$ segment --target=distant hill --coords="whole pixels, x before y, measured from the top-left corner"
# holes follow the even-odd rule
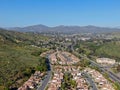
[[[39,24],[41,25],[36,25],[24,27],[15,27],[7,29],[9,30],[13,30],[23,32],[39,32],[37,33],[46,32],[53,32],[68,33],[97,33],[112,32],[116,32],[120,31],[120,29],[119,28],[115,28],[101,27],[94,26],[90,25],[86,26],[66,26],[62,25],[54,27],[50,27],[43,25]]]
[[[50,27],[48,27],[44,25],[32,25],[34,26],[21,27],[14,27],[6,29],[8,30],[13,30],[23,32],[37,32],[48,31]]]
[[[13,43],[17,43],[30,44],[36,44],[40,41],[47,41],[49,38],[47,36],[43,36],[43,35],[31,32],[26,32],[28,31],[24,32],[19,32],[15,30],[13,31],[12,29],[12,31],[0,28],[0,41],[1,39],[5,42],[11,43],[9,42]]]

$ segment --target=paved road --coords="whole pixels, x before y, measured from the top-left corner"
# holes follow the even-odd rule
[[[91,63],[99,68],[103,73],[107,73],[111,79],[115,82],[116,82],[120,83],[120,78],[110,71],[109,71],[106,69],[102,67],[102,66],[91,60],[90,61]]]
[[[92,90],[98,90],[95,84],[95,83],[89,75],[85,72],[82,74],[84,74],[90,85],[91,87],[92,85]]]
[[[117,75],[116,75],[112,72],[106,69],[106,68],[103,68],[104,67],[96,63],[96,62],[93,61],[93,60],[88,59],[94,66],[97,66],[103,73],[107,73],[111,79],[111,80],[113,80],[114,82],[118,82],[120,84],[120,77],[117,76]],[[71,48],[74,49],[74,48]],[[73,46],[72,46],[73,47]],[[79,54],[79,53],[78,53]],[[86,58],[87,58],[87,57]]]
[[[43,79],[42,84],[38,87],[37,90],[45,90],[46,87],[46,88],[48,83],[52,75],[52,72],[51,69],[49,71],[47,71],[47,75],[44,77],[44,79]],[[49,61],[49,57],[47,57]],[[49,63],[50,64],[50,63]],[[51,65],[50,65],[51,66]]]
[[[64,58],[65,57],[67,60],[68,61],[72,61],[72,59],[67,56],[68,55],[62,54]]]
[[[40,87],[39,86],[37,90],[45,90],[46,87],[50,79],[51,75],[51,71],[49,71],[48,70],[47,75],[43,81],[42,80],[42,85]]]
[[[103,73],[107,73],[111,79],[112,80],[115,82],[118,82],[120,85],[120,77],[119,77],[112,72],[108,70],[105,68],[103,68],[103,67],[92,60],[87,59],[93,64],[93,65],[98,67]],[[72,44],[72,49],[74,49],[73,46]]]

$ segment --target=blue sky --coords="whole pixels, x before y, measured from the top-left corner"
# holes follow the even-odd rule
[[[31,25],[42,24],[50,26],[65,25],[78,25],[82,26],[91,25],[101,26],[110,27],[115,27],[120,26],[120,0],[0,0],[0,27],[11,27],[22,26],[20,27]]]

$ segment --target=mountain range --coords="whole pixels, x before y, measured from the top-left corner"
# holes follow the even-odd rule
[[[49,27],[41,24],[40,25],[36,25],[24,27],[15,27],[7,28],[7,30],[10,30],[22,32],[30,32],[45,33],[52,32],[67,33],[99,33],[114,32],[120,32],[120,28],[116,28],[102,27],[94,26],[90,25],[86,26],[66,26],[62,25],[53,27]]]

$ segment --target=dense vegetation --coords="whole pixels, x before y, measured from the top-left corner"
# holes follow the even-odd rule
[[[33,44],[37,44],[35,45],[39,44],[39,41],[47,41],[49,38],[45,36],[35,33],[31,33],[27,32],[29,33],[24,33],[12,31],[8,31],[1,29],[0,30],[0,38],[3,37],[5,39],[14,43],[25,44],[29,44],[29,45]]]
[[[72,77],[71,73],[65,73],[63,77],[63,81],[61,86],[61,90],[71,90],[75,89],[76,85],[76,81],[72,80],[73,76]]]
[[[82,54],[85,54],[89,56],[105,57],[107,57],[115,59],[119,61],[120,61],[120,52],[119,54],[120,50],[120,42],[118,41],[113,41],[115,40],[111,41],[103,40],[99,40],[97,41],[96,39],[95,41],[91,41],[81,42],[75,46],[75,47],[77,51],[78,52]]]
[[[107,56],[113,58],[120,58],[120,52],[119,54],[120,50],[120,42],[116,41],[117,42],[109,42],[102,45],[96,50],[96,54],[100,56]]]
[[[120,84],[116,82],[115,81],[114,86],[115,90],[120,90]]]
[[[5,88],[14,89],[18,87],[29,78],[31,74],[35,72],[35,70],[39,70],[38,68],[41,64],[42,66],[42,68],[40,67],[40,71],[46,71],[46,69],[45,58],[41,58],[39,55],[43,52],[47,50],[48,49],[42,48],[41,48],[30,46],[34,44],[35,45],[40,40],[46,40],[49,38],[39,35],[38,35],[31,33],[24,33],[14,32],[2,30],[0,30],[0,90],[3,90]]]
[[[46,67],[48,67],[46,62],[46,58],[42,57],[39,59],[39,60],[38,64],[36,68],[37,71],[39,71],[43,72],[48,70],[48,68]]]

